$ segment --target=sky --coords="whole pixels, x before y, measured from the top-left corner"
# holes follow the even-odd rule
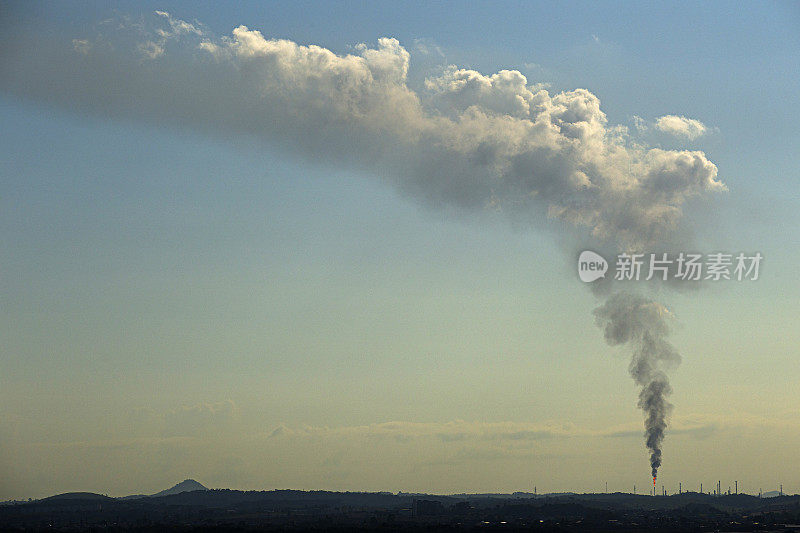
[[[762,253],[759,280],[703,283],[700,288],[630,281],[669,317],[669,341],[683,361],[668,372],[673,391],[659,480],[670,491],[739,482],[739,490],[800,492],[800,388],[798,309],[800,150],[800,7],[788,2],[735,7],[729,3],[425,3],[13,2],[0,5],[0,480],[0,501],[84,490],[112,495],[152,493],[191,477],[210,487],[428,492],[597,491],[644,491],[651,480],[637,385],[628,374],[630,347],[608,345],[593,313],[608,297],[578,280],[576,258],[580,249]]]

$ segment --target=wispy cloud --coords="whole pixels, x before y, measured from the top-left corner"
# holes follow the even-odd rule
[[[459,443],[467,441],[486,442],[502,442],[535,441],[555,439],[641,437],[643,431],[639,424],[596,430],[578,427],[571,424],[534,424],[511,422],[479,422],[453,421],[441,423],[426,423],[402,421],[395,421],[368,425],[331,427],[319,426],[304,426],[293,429],[281,424],[267,434],[269,438],[310,438],[315,437],[338,438],[384,438],[405,441],[434,438],[446,443]],[[674,432],[692,435],[712,431],[719,427],[717,423],[705,421],[686,420],[675,422]]]

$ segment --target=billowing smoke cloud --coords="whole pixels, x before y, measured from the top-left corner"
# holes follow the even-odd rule
[[[646,444],[651,453],[650,461],[654,479],[662,460],[662,444],[667,426],[667,417],[673,406],[666,400],[672,391],[665,371],[677,365],[681,358],[675,349],[665,338],[669,331],[668,321],[673,317],[663,305],[641,296],[624,293],[617,293],[607,299],[606,303],[593,311],[598,325],[603,328],[606,341],[611,345],[629,345],[634,352],[628,369],[636,383],[641,387],[638,406],[643,410],[645,417],[645,432]]]
[[[380,38],[376,48],[358,44],[351,54],[339,55],[322,47],[269,38],[245,26],[236,27],[229,36],[216,37],[200,24],[178,20],[164,12],[157,12],[145,21],[117,21],[102,27],[99,37],[73,36],[61,43],[31,30],[7,36],[0,50],[0,90],[81,111],[194,128],[220,135],[253,135],[319,160],[342,163],[377,174],[428,203],[480,210],[490,205],[541,219],[558,219],[588,230],[597,238],[632,250],[671,240],[679,231],[683,205],[691,198],[726,188],[717,178],[717,168],[702,152],[648,148],[631,141],[624,127],[609,125],[598,98],[585,88],[551,94],[513,69],[490,75],[450,66],[415,90],[407,84],[411,55],[395,38]]]
[[[103,27],[99,37],[71,36],[64,43],[30,29],[7,33],[0,43],[0,91],[78,111],[195,129],[217,135],[251,135],[318,161],[358,168],[380,177],[428,204],[478,211],[489,206],[545,223],[555,220],[588,232],[596,241],[626,251],[650,249],[680,240],[682,211],[688,201],[726,188],[717,178],[717,168],[701,151],[650,149],[629,136],[626,127],[610,125],[596,95],[582,88],[552,94],[513,69],[488,75],[450,65],[415,89],[408,84],[411,55],[395,38],[380,38],[375,48],[357,44],[350,54],[338,54],[322,47],[269,38],[243,25],[227,36],[215,36],[199,23],[178,20],[163,11],[144,21],[114,21]],[[678,356],[666,340],[665,309],[658,304],[635,297],[616,295],[595,312],[611,344],[631,343],[635,352],[630,371],[641,388],[640,405],[646,414],[647,438],[654,473],[660,464],[670,387],[661,366]],[[661,121],[662,126],[696,134],[698,126],[685,121]]]

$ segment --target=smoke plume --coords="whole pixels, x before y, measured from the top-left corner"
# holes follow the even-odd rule
[[[597,96],[582,87],[552,94],[514,69],[487,74],[450,65],[415,88],[407,82],[412,55],[394,38],[380,38],[375,48],[359,43],[346,55],[320,47],[267,37],[243,25],[219,37],[197,22],[186,22],[160,10],[141,20],[105,21],[94,36],[79,35],[61,39],[30,25],[0,34],[0,92],[74,111],[201,131],[220,136],[246,135],[317,161],[366,171],[429,205],[467,210],[500,209],[549,226],[555,220],[590,235],[594,242],[626,251],[643,250],[681,240],[683,208],[691,199],[727,189],[717,178],[717,167],[701,152],[646,147],[623,126],[610,124]],[[659,465],[671,390],[663,368],[679,360],[676,352],[665,340],[668,311],[661,305],[641,297],[617,294],[594,312],[610,345],[629,344],[634,352],[629,371],[641,389],[639,405],[645,412],[646,436],[654,475]]]
[[[646,447],[651,451],[650,459],[652,474],[655,479],[662,460],[662,444],[667,426],[667,418],[673,406],[666,399],[673,392],[665,371],[680,363],[680,357],[676,350],[665,338],[669,331],[668,322],[673,315],[662,305],[642,296],[625,293],[616,293],[594,311],[597,324],[604,330],[605,339],[610,346],[627,345],[634,351],[628,370],[640,389],[638,406],[644,411]]]
[[[123,20],[102,23],[96,36],[71,36],[60,40],[31,26],[0,36],[0,91],[75,111],[199,130],[222,136],[250,135],[317,161],[356,168],[380,177],[426,203],[465,210],[481,210],[489,206],[545,223],[556,219],[587,230],[598,240],[612,242],[624,249],[640,249],[667,241],[679,233],[683,206],[689,199],[725,189],[715,166],[701,151],[650,149],[629,136],[626,126],[610,125],[597,96],[582,87],[552,94],[514,69],[488,75],[450,65],[415,88],[407,82],[412,55],[394,38],[380,38],[375,49],[361,43],[345,56],[321,47],[265,37],[258,31],[239,25],[228,36],[216,36],[198,22],[189,23],[160,10],[140,21]]]

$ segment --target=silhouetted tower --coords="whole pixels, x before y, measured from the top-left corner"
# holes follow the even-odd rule
[[[739,480],[735,481],[735,494],[739,495],[738,494],[738,481]]]
[[[679,494],[682,494],[682,485],[679,481]]]

